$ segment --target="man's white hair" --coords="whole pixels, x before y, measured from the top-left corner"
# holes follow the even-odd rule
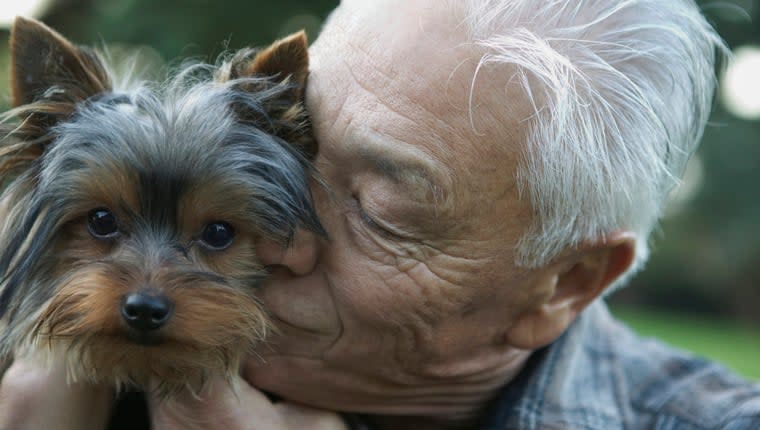
[[[537,218],[518,246],[518,264],[533,267],[541,266],[569,246],[596,239],[618,230],[632,230],[638,234],[636,268],[648,258],[648,238],[659,218],[666,195],[676,185],[691,154],[695,151],[710,113],[715,85],[715,67],[718,54],[727,52],[724,44],[691,0],[451,0],[466,16],[465,22],[471,41],[483,49],[479,67],[511,64],[503,82],[489,84],[504,85],[518,80],[534,108],[525,160],[517,174],[522,193],[527,192]]]

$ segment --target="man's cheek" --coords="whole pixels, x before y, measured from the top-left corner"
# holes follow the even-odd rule
[[[323,282],[317,273],[309,276],[279,281],[275,280],[266,283],[260,290],[260,297],[267,311],[271,315],[276,330],[282,332],[286,330],[297,335],[299,331],[313,336],[334,337],[336,333],[340,331],[341,324],[333,297],[327,285]]]

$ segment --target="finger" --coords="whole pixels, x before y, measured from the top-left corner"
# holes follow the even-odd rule
[[[35,429],[52,428],[64,430],[103,430],[109,417],[114,394],[110,388],[103,386],[96,386],[84,383],[67,383],[64,363],[57,363],[47,370],[40,362],[28,358],[16,360],[6,372],[0,385],[0,429]]]
[[[208,430],[223,429],[227,430],[276,429],[287,428],[271,401],[262,393],[251,387],[242,380],[226,381],[222,379],[215,379],[210,381],[197,393],[186,391],[166,399],[158,398],[155,393],[149,396],[152,420],[155,430]]]
[[[151,405],[154,429],[159,430],[294,430],[298,429],[329,430],[349,430],[338,414],[288,402],[273,403],[261,392],[250,386],[240,378],[232,382],[220,380],[211,381],[197,394],[186,392],[169,399],[158,399],[153,395]]]

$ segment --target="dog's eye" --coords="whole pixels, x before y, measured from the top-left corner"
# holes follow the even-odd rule
[[[88,228],[90,232],[94,237],[102,239],[109,239],[115,237],[119,232],[117,221],[115,216],[110,210],[103,208],[98,208],[89,212],[88,217]]]
[[[212,222],[205,226],[201,236],[201,242],[209,248],[215,250],[222,250],[227,248],[232,243],[234,236],[234,229],[227,222]]]

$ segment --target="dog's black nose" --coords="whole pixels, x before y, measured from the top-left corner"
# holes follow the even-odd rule
[[[166,296],[159,294],[133,293],[124,297],[121,306],[121,312],[122,316],[128,325],[134,329],[145,332],[158,329],[168,321],[171,313],[172,308],[171,303]]]

